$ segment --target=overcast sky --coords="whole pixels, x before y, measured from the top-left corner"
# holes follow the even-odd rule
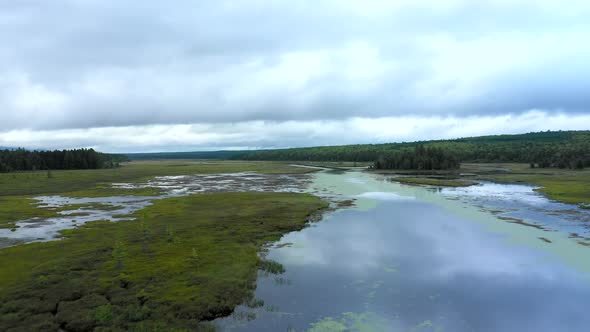
[[[23,0],[0,0],[0,146],[23,146],[31,148],[92,147],[109,152],[193,150],[235,148],[262,148],[400,141],[562,129],[590,129],[590,1],[526,0],[383,0],[218,1]]]

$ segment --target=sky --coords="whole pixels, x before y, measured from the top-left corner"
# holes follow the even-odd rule
[[[107,152],[140,152],[270,148],[406,141],[551,130],[590,130],[590,2],[581,0],[382,0],[217,1],[61,0],[0,0],[0,146],[52,149],[90,147]]]

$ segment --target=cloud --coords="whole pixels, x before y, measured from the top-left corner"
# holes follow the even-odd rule
[[[187,124],[221,129],[236,123],[298,123],[302,129],[312,123],[354,123],[355,119],[410,118],[416,119],[494,117],[522,114],[535,110],[555,114],[589,114],[590,59],[590,3],[583,1],[564,2],[553,0],[489,1],[443,0],[353,1],[349,0],[291,1],[177,1],[172,4],[164,2],[77,0],[54,1],[29,0],[0,3],[0,39],[5,46],[0,54],[0,133],[114,127],[148,128]]]
[[[547,130],[585,130],[590,120],[590,114],[550,114],[538,111],[532,111],[518,115],[482,116],[459,117],[418,116],[372,118],[351,118],[344,120],[277,121],[251,121],[232,123],[169,125],[152,125],[80,129],[36,130],[23,129],[0,132],[0,146],[25,146],[30,148],[55,149],[82,147],[90,147],[107,152],[137,152],[214,150],[229,149],[282,148],[286,147],[370,143],[379,143],[463,137],[481,135],[518,133]]]

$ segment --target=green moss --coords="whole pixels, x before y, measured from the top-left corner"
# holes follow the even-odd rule
[[[137,220],[117,223],[104,221],[89,223],[82,227],[64,232],[65,239],[61,241],[23,245],[0,250],[0,296],[3,300],[0,306],[0,330],[17,327],[35,331],[28,319],[34,315],[53,314],[43,324],[55,324],[64,326],[69,330],[83,330],[99,326],[105,330],[122,329],[146,331],[181,329],[194,330],[202,327],[199,322],[230,314],[235,306],[252,299],[257,270],[262,264],[257,254],[265,243],[279,239],[282,234],[303,228],[311,214],[327,205],[318,198],[305,194],[269,193],[217,193],[165,199],[135,214]]]
[[[557,179],[546,179],[530,180],[531,183],[543,186],[538,191],[546,194],[549,198],[563,202],[576,204],[577,203],[590,203],[590,178],[583,179],[579,177],[571,177],[573,178]]]
[[[449,179],[437,178],[415,177],[397,177],[390,179],[393,181],[405,184],[420,185],[425,185],[447,187],[464,187],[471,186],[476,184],[476,182],[459,179]]]
[[[113,307],[111,304],[105,304],[94,309],[95,317],[94,316],[96,323],[97,323],[101,325],[111,325],[113,321],[114,316]]]

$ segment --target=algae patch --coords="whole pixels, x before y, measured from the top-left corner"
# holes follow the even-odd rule
[[[388,325],[385,319],[374,313],[370,312],[361,313],[345,312],[339,318],[326,317],[316,322],[311,324],[311,327],[306,332],[342,332],[346,331],[355,332],[379,332],[388,330]]]

